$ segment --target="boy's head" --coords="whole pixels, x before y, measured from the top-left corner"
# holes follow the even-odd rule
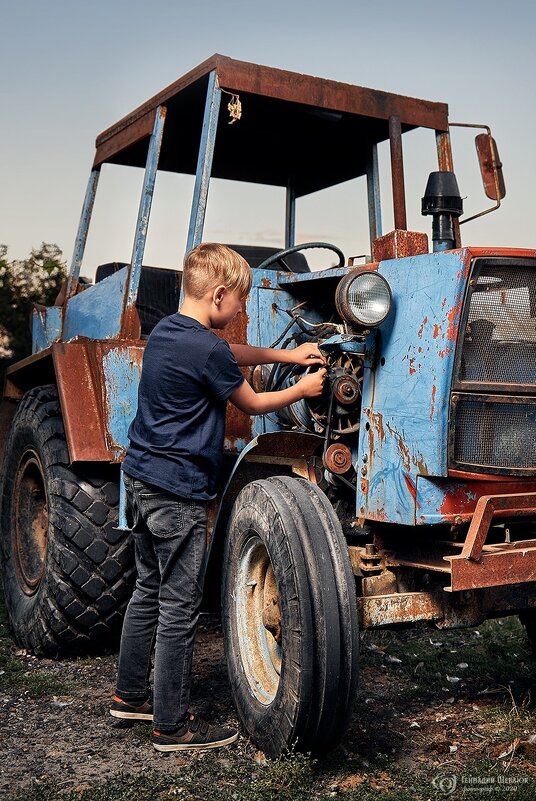
[[[216,243],[202,243],[193,249],[186,255],[183,268],[183,283],[185,295],[200,301],[210,291],[219,285],[225,286],[230,293],[236,290],[242,301],[246,298],[250,290],[252,281],[251,270],[245,259],[232,249],[224,245]]]

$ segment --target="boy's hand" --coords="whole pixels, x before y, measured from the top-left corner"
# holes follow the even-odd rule
[[[326,367],[319,370],[305,375],[298,381],[298,387],[302,390],[304,398],[311,397],[316,397],[322,394],[327,371]]]
[[[295,348],[287,350],[294,364],[308,366],[314,364],[325,364],[325,358],[319,349],[317,343],[305,343]]]

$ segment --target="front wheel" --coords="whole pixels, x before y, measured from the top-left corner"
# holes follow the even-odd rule
[[[319,490],[308,482],[288,477],[275,477],[248,484],[237,497],[230,520],[226,545],[222,602],[226,656],[232,692],[242,723],[256,744],[270,756],[275,756],[292,747],[317,752],[326,751],[338,742],[346,729],[351,711],[357,676],[357,610],[352,576],[342,532],[332,508]]]

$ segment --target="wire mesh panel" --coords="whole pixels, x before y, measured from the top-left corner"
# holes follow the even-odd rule
[[[507,263],[502,259],[485,261],[477,265],[472,278],[458,372],[458,382],[473,382],[517,384],[536,384],[536,262],[523,261]]]
[[[460,468],[489,468],[504,472],[531,474],[536,468],[536,398],[526,398],[519,404],[516,399],[505,397],[486,397],[471,395],[453,395],[451,418],[453,425],[453,452],[454,466]]]

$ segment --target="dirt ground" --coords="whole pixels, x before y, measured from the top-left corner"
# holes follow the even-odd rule
[[[531,698],[536,665],[529,651],[523,629],[516,619],[486,624],[478,630],[439,632],[427,629],[397,633],[365,633],[362,638],[361,683],[353,721],[344,742],[331,755],[313,762],[303,794],[281,796],[287,798],[323,798],[341,794],[353,799],[374,797],[403,799],[406,787],[414,799],[457,797],[463,783],[464,797],[495,790],[494,798],[536,798],[536,717]],[[89,799],[88,789],[113,780],[121,773],[130,777],[169,774],[171,789],[154,797],[169,798],[178,794],[176,780],[195,763],[199,771],[201,755],[161,755],[151,748],[148,725],[120,729],[107,712],[116,672],[116,654],[60,661],[40,660],[17,649],[4,626],[0,633],[0,797],[27,798],[23,791],[44,782],[58,793],[70,791]],[[227,681],[220,625],[216,618],[202,617],[195,652],[192,706],[214,721],[238,725]],[[259,772],[272,770],[264,757],[243,734],[236,746],[210,754],[210,780],[231,786],[234,775],[259,780]],[[225,798],[271,798],[278,794],[276,787],[266,795],[232,793]],[[207,789],[207,795],[182,795],[186,798],[224,797]]]

